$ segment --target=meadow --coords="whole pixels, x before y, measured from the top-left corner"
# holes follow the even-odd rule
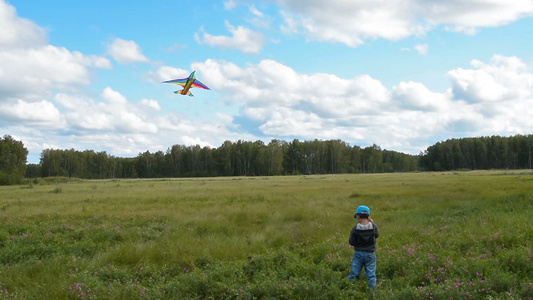
[[[373,174],[267,177],[229,177],[184,179],[86,181],[60,178],[34,180],[23,186],[0,186],[0,298],[7,299],[533,299],[533,171],[472,171],[465,172]],[[347,243],[350,230],[355,224],[354,211],[361,203],[372,208],[372,216],[380,231],[378,242],[378,289],[370,292],[364,279],[353,282],[347,280],[353,250]]]

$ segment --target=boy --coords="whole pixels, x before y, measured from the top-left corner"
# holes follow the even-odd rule
[[[377,226],[370,217],[370,209],[366,206],[362,205],[357,208],[354,216],[357,220],[357,225],[352,228],[349,239],[349,244],[354,247],[355,252],[353,256],[351,267],[351,271],[348,279],[353,280],[354,278],[359,279],[363,267],[365,268],[365,272],[367,279],[368,285],[371,289],[375,289],[376,285],[376,258],[375,254],[376,246],[376,239],[379,235]]]

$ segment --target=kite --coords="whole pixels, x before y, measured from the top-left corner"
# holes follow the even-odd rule
[[[207,86],[199,81],[200,80],[195,79],[195,71],[193,71],[189,76],[188,78],[170,80],[162,82],[163,83],[168,83],[175,84],[179,85],[183,87],[183,89],[174,92],[175,94],[188,95],[193,98],[193,95],[189,90],[194,87],[197,88],[201,88],[205,89],[210,90]]]

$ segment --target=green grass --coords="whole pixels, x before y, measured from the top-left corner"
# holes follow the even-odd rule
[[[533,172],[484,171],[468,172],[232,178],[83,181],[57,178],[28,185],[0,187],[0,298],[38,299],[163,299],[167,298],[226,299],[451,299],[532,299],[533,257],[532,244]],[[359,204],[369,205],[380,230],[378,242],[378,290],[370,293],[365,281],[349,282],[347,278],[353,250],[347,245],[348,235],[355,222],[352,215]]]

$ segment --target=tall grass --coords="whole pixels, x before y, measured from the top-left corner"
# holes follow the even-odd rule
[[[532,237],[533,173],[485,171],[480,172],[310,176],[144,180],[77,181],[59,180],[23,186],[0,187],[0,294],[2,298],[40,299],[159,299],[163,298],[264,299],[432,299],[487,299],[492,298],[527,299],[533,296]],[[354,223],[353,212],[359,204],[369,205],[380,230],[378,242],[378,289],[371,294],[364,281],[350,283],[347,279],[352,250],[347,244],[348,235]]]

